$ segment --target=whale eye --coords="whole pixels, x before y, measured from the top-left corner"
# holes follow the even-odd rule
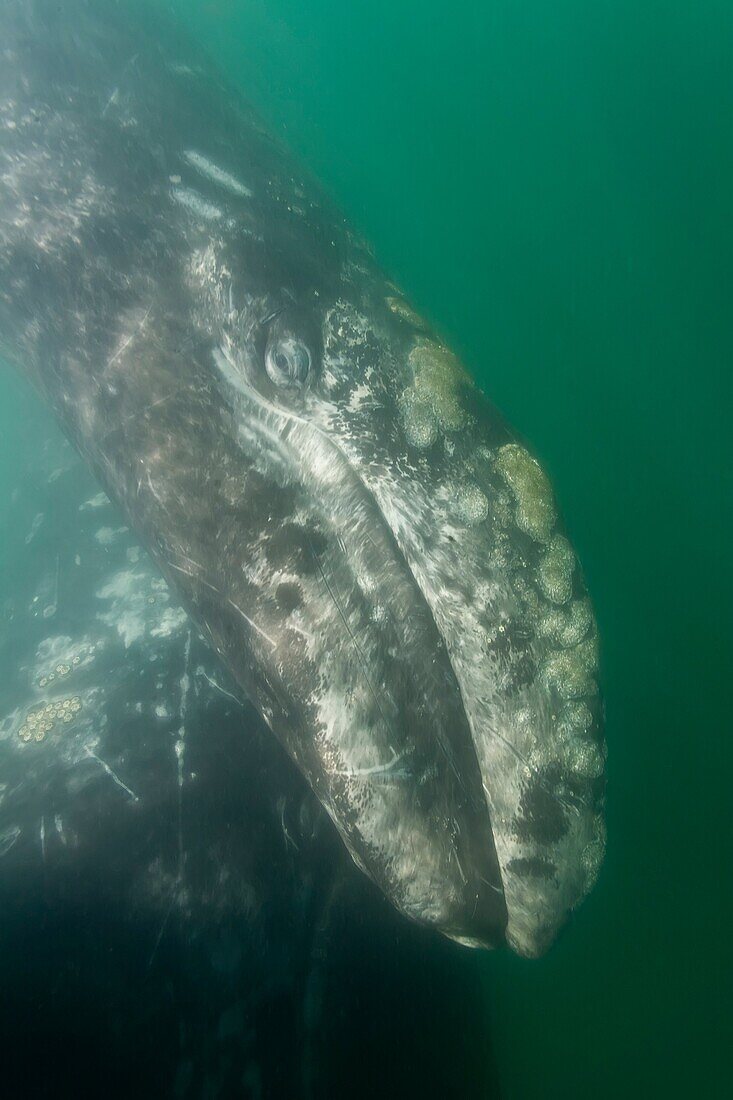
[[[277,385],[285,386],[301,385],[307,380],[311,367],[311,356],[309,350],[305,344],[295,338],[289,337],[271,343],[267,349],[265,359],[265,368],[270,379]]]

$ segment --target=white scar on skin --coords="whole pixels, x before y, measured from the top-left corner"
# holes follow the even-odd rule
[[[129,335],[123,341],[118,349],[108,361],[107,368],[111,367],[124,353],[137,335],[143,328],[151,312],[152,306],[149,306],[145,314],[142,319]]]
[[[236,603],[229,598],[228,602],[234,610],[236,610],[249,626],[268,642],[273,649],[277,649],[277,643],[249,617],[246,614]],[[221,596],[222,594],[219,589],[203,578],[170,561],[169,566],[180,572],[195,579],[209,588]]]
[[[196,670],[209,684],[225,696],[233,700],[235,703],[240,704],[240,701],[232,693],[227,691],[203,670],[203,667]]]
[[[397,763],[404,758],[406,752],[398,753],[394,752],[392,757],[386,764],[377,764],[370,767],[357,768],[348,770],[338,770],[335,774],[351,777],[363,777],[375,775],[382,775],[390,773]]]
[[[87,746],[86,751],[87,755],[97,761],[100,765],[115,783],[117,785],[129,795],[134,802],[140,801],[138,797],[119,777],[108,764],[89,748]]]
[[[273,649],[277,649],[277,643],[250,619],[241,608],[230,599],[227,601],[242,617],[248,624],[252,628],[266,640],[270,644]]]
[[[243,197],[252,197],[252,191],[245,186],[230,173],[222,169],[203,155],[194,150],[186,150],[183,155],[185,160],[202,175],[233,193]]]
[[[197,216],[209,221],[217,220],[222,217],[222,212],[217,206],[208,202],[196,192],[188,188],[182,187],[174,187],[172,191],[173,199]]]

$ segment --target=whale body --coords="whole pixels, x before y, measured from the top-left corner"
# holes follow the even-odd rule
[[[506,944],[530,957],[544,951],[597,876],[603,853],[604,760],[596,624],[580,570],[544,470],[477,387],[464,366],[380,270],[368,250],[298,164],[263,130],[255,114],[163,14],[110,0],[5,0],[0,18],[0,348],[34,383],[111,498],[116,502],[200,631],[307,779],[356,863],[405,915],[469,946]]]

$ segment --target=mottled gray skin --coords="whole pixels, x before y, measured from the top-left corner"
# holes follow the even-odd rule
[[[539,954],[589,888],[601,862],[603,757],[596,683],[595,624],[544,475],[442,344],[400,298],[328,203],[174,28],[134,12],[130,4],[9,0],[0,9],[0,337],[6,355],[27,371],[112,498],[118,502],[191,615],[312,785],[356,861],[405,914],[467,944],[495,945],[506,940],[521,954]]]

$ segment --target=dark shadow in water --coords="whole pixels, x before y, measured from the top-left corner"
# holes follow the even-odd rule
[[[351,878],[331,910],[325,982],[332,1011],[324,1014],[319,1035],[319,1050],[326,1094],[335,1096],[462,1097],[499,1097],[498,1082],[493,1066],[486,1006],[477,982],[475,957],[429,932],[404,926],[396,928],[385,906],[370,903],[367,886]],[[342,982],[348,984],[348,995],[339,1010],[339,989]]]
[[[52,451],[24,482],[8,524],[10,546],[0,594],[0,774],[5,787],[0,809],[0,1061],[5,1095],[16,1097],[366,1097],[498,1097],[477,955],[403,921],[355,868],[306,785],[248,705],[241,704],[204,643],[180,617],[148,562],[109,504],[88,505],[97,489],[68,451]],[[57,724],[38,742],[19,737],[30,711],[69,696],[84,701],[77,720]],[[57,661],[71,670],[42,687],[39,681]],[[185,743],[179,784],[177,743]],[[65,471],[48,483],[49,464]]]

